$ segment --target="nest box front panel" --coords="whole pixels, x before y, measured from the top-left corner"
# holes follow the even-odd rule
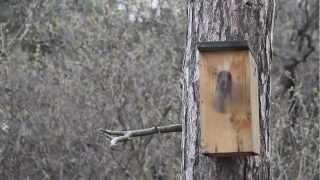
[[[255,68],[253,65],[253,60],[248,50],[240,50],[236,51],[200,52],[200,105],[201,127],[201,146],[204,153],[220,155],[245,154],[257,154],[259,150],[259,118],[258,89],[256,77],[257,75]]]

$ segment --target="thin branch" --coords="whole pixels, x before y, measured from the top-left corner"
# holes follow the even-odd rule
[[[151,135],[156,134],[166,133],[177,132],[181,132],[182,130],[182,125],[180,124],[171,124],[173,125],[159,126],[155,126],[151,128],[142,129],[134,130],[117,131],[113,130],[108,130],[100,129],[100,132],[104,133],[108,136],[107,137],[111,138],[110,145],[112,147],[116,145],[120,142],[129,140],[132,137],[138,137]]]
[[[30,30],[31,24],[25,24],[25,26],[20,28],[18,32],[16,34],[8,44],[8,49],[12,50],[10,49],[14,48],[15,44],[16,46],[18,41],[19,42],[23,40]]]
[[[4,54],[5,53],[7,48],[6,49],[7,41],[6,43],[7,38],[5,32],[5,28],[6,24],[2,23],[0,25],[0,29],[1,43],[1,50]]]
[[[133,132],[130,131],[126,132],[126,134],[122,136],[115,137],[111,139],[110,144],[111,147],[114,146],[119,142],[128,140],[132,135],[132,133]]]
[[[112,159],[117,165],[118,166],[122,169],[122,173],[123,171],[129,178],[134,180],[134,177],[133,177],[131,172],[130,171],[128,167],[128,164],[124,164],[119,160],[117,159],[115,155],[114,155],[112,151],[111,150],[110,155]]]

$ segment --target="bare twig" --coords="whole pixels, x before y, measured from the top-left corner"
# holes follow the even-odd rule
[[[2,23],[0,25],[0,30],[1,44],[1,50],[4,54],[5,53],[7,48],[6,49],[7,41],[6,43],[7,38],[5,32],[5,28],[6,24]]]
[[[25,24],[25,26],[20,28],[18,32],[16,34],[8,44],[8,49],[12,50],[10,49],[14,48],[15,44],[16,46],[18,41],[19,42],[23,40],[28,33],[30,29],[31,25],[29,24]]]
[[[142,129],[136,130],[126,130],[122,131],[108,130],[100,129],[100,133],[101,132],[106,134],[108,138],[111,138],[110,145],[111,147],[117,145],[118,142],[126,141],[130,139],[132,137],[138,137],[151,135],[159,133],[159,134],[164,133],[177,132],[181,132],[182,130],[182,125],[180,124],[171,124],[173,125],[161,126],[155,126],[151,128]]]
[[[111,151],[109,155],[110,155],[112,159],[117,165],[119,167],[123,170],[121,171],[124,172],[126,176],[128,176],[131,180],[135,180],[136,179],[132,176],[132,172],[131,174],[129,167],[128,169],[128,164],[124,164],[119,160],[117,159],[115,155],[114,155],[112,151]]]

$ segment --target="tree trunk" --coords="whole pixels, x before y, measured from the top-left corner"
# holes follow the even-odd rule
[[[188,0],[187,6],[188,24],[188,29],[185,56],[183,63],[182,94],[182,111],[181,118],[183,126],[182,137],[182,147],[183,151],[182,164],[182,180],[193,180],[197,179],[202,180],[214,179],[221,180],[230,180],[247,179],[251,180],[266,179],[270,179],[270,147],[269,122],[268,116],[269,112],[270,78],[271,47],[272,37],[272,28],[274,5],[273,0],[202,0],[196,1],[192,0]],[[197,52],[197,42],[204,41],[217,41],[219,40],[247,40],[254,57],[258,65],[259,75],[259,84],[260,106],[261,151],[259,156],[247,157],[230,157],[226,158],[209,157],[200,153],[200,128],[199,93],[199,56]]]

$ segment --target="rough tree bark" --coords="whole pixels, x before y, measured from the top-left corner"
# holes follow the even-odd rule
[[[182,180],[193,180],[197,179],[202,180],[214,179],[219,180],[235,180],[242,179],[255,180],[262,179],[260,180],[270,179],[270,141],[268,119],[269,110],[270,80],[271,45],[272,39],[273,14],[275,5],[273,0],[192,0],[188,0],[187,5],[188,29],[185,56],[183,63],[182,94],[182,111],[181,118],[183,126],[182,131],[182,147],[183,151],[182,164]],[[197,52],[197,42],[202,41],[216,41],[219,40],[248,40],[249,46],[258,65],[259,77],[260,111],[261,145],[261,152],[260,156],[252,157],[215,158],[206,156],[200,153],[200,125],[199,102],[199,56]]]

